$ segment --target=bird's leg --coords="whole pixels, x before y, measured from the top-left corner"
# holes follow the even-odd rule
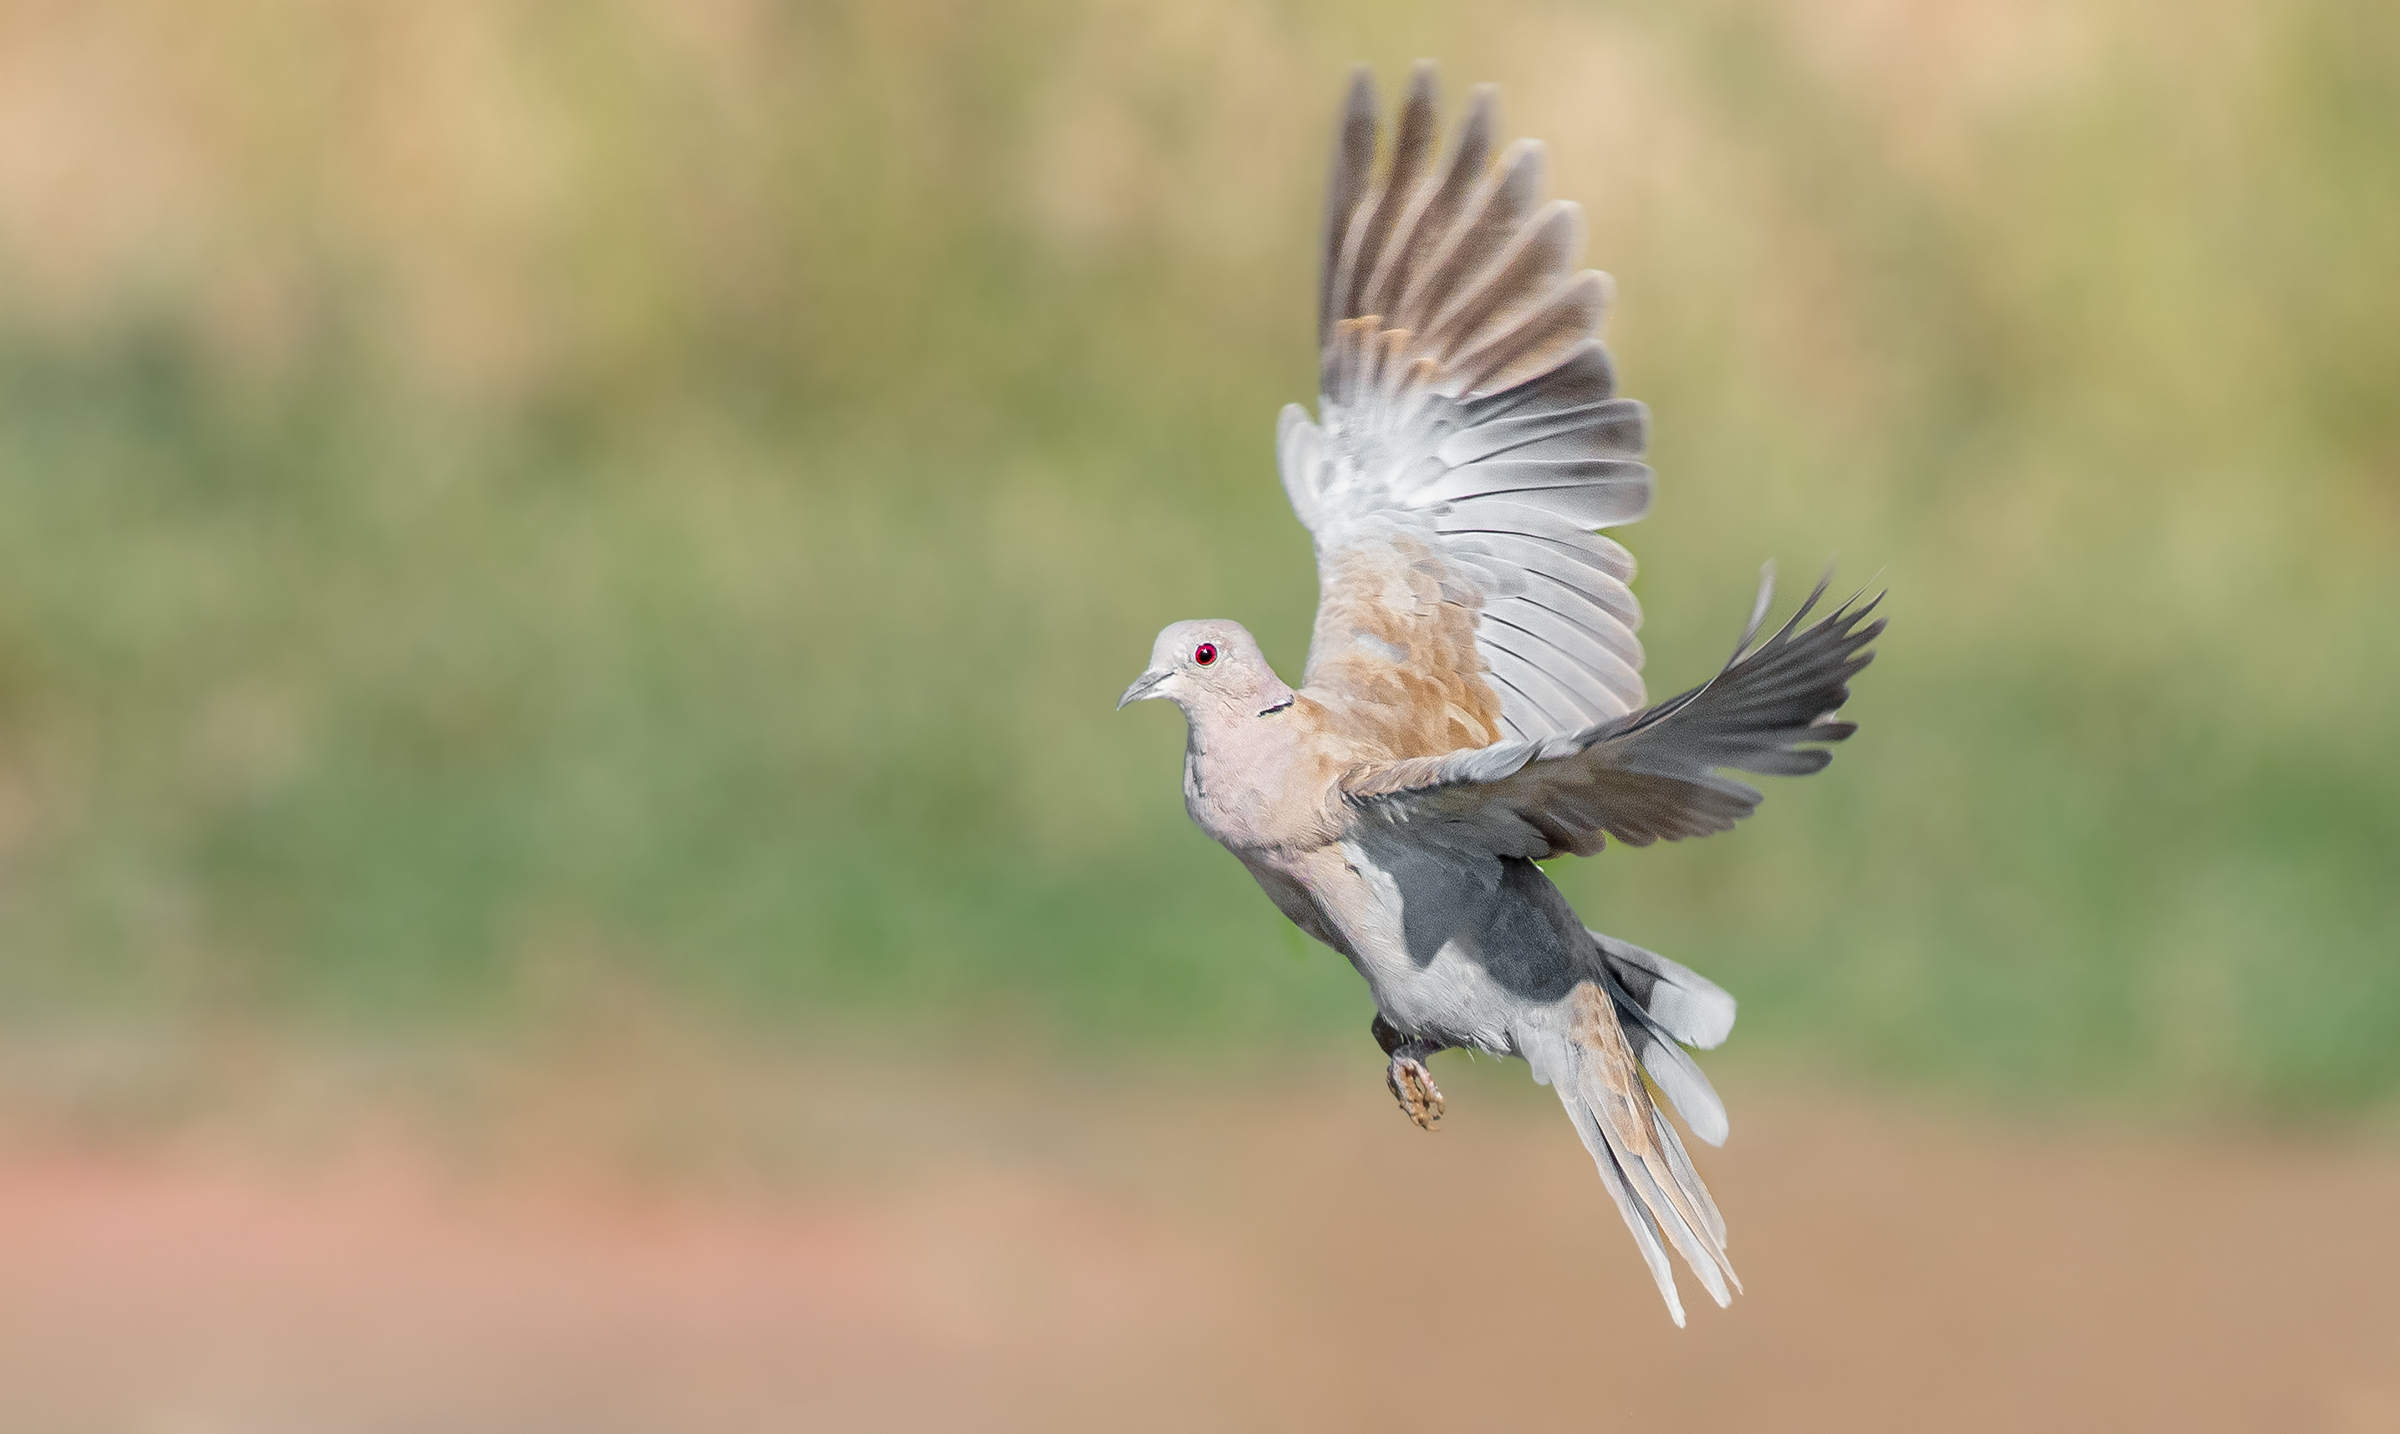
[[[1443,1114],[1445,1101],[1424,1062],[1427,1057],[1447,1047],[1442,1042],[1405,1037],[1379,1014],[1372,1023],[1371,1033],[1389,1057],[1386,1076],[1387,1084],[1406,1115],[1422,1128],[1430,1130]]]

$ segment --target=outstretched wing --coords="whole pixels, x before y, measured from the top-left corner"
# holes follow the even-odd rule
[[[1321,401],[1316,421],[1295,404],[1282,415],[1279,464],[1294,509],[1315,540],[1321,599],[1303,683],[1365,736],[1401,756],[1430,756],[1505,740],[1564,736],[1637,710],[1645,700],[1631,555],[1593,530],[1639,519],[1651,502],[1644,406],[1616,396],[1610,358],[1596,336],[1612,294],[1607,275],[1573,269],[1581,244],[1580,210],[1563,202],[1539,203],[1541,146],[1520,140],[1492,163],[1493,91],[1477,89],[1447,158],[1437,156],[1433,67],[1414,71],[1388,162],[1377,172],[1378,125],[1373,82],[1363,68],[1354,77],[1331,172],[1320,297]]]
[[[1884,629],[1883,619],[1869,620],[1879,600],[1853,600],[1804,629],[1799,626],[1825,591],[1823,581],[1783,628],[1753,650],[1750,645],[1771,594],[1771,579],[1763,586],[1750,629],[1725,668],[1710,682],[1641,713],[1562,738],[1505,742],[1477,751],[1399,761],[1355,772],[1342,786],[1348,799],[1362,811],[1452,845],[1530,859],[1598,852],[1609,835],[1636,846],[1728,830],[1762,800],[1757,788],[1719,773],[1725,767],[1776,776],[1818,771],[1832,759],[1824,745],[1849,737],[1856,727],[1834,716],[1848,697],[1848,680],[1873,659],[1868,646]]]

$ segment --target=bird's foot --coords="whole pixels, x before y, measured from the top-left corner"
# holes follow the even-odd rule
[[[1387,1070],[1387,1083],[1404,1113],[1421,1128],[1431,1130],[1443,1114],[1445,1102],[1426,1065],[1419,1059],[1403,1051],[1392,1054]]]

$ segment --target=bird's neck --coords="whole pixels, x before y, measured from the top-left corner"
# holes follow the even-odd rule
[[[1235,850],[1315,844],[1331,839],[1335,807],[1333,782],[1339,766],[1330,760],[1319,726],[1311,721],[1313,704],[1297,703],[1287,687],[1267,705],[1216,705],[1190,712],[1184,779],[1187,809],[1198,825],[1217,841]]]

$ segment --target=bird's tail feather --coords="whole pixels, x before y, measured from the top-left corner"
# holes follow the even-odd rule
[[[1730,1034],[1738,1010],[1734,997],[1710,980],[1668,958],[1597,931],[1587,931],[1613,979],[1652,1020],[1676,1040],[1701,1049],[1713,1049]]]
[[[1725,1253],[1725,1225],[1681,1142],[1642,1079],[1635,1048],[1619,1018],[1620,1009],[1642,1016],[1641,1008],[1600,982],[1587,981],[1518,1032],[1519,1046],[1540,1082],[1554,1087],[1634,1237],[1676,1324],[1684,1324],[1684,1314],[1665,1248],[1671,1244],[1721,1307],[1741,1285]]]
[[[1674,961],[1597,931],[1589,931],[1613,996],[1625,1022],[1625,1033],[1640,1062],[1694,1134],[1711,1145],[1723,1145],[1730,1129],[1724,1105],[1698,1065],[1682,1048],[1685,1043],[1704,1049],[1716,1047],[1730,1032],[1737,1008],[1731,995],[1712,982]]]

